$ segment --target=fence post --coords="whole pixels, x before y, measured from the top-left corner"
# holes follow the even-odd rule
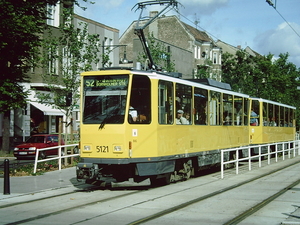
[[[239,165],[239,151],[240,150],[236,149],[236,174],[240,173],[239,172],[239,167],[238,169]]]
[[[4,162],[4,189],[3,194],[5,195],[9,195],[10,193],[10,186],[9,171],[9,159],[5,159]]]
[[[223,175],[224,171],[224,164],[223,166],[224,159],[223,150],[221,150],[221,179],[225,178],[224,177],[224,173]]]
[[[270,144],[268,144],[268,165],[270,165],[270,157],[271,159],[270,150]]]
[[[39,153],[39,149],[36,149],[35,161],[34,165],[34,169],[33,173],[35,174],[37,171],[37,166]]]
[[[248,146],[248,170],[251,171],[251,148],[252,147]]]
[[[259,167],[261,167],[261,145],[259,145]]]

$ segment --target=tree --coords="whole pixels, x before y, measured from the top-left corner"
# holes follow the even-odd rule
[[[236,52],[236,56],[228,53],[224,53],[222,57],[222,81],[231,85],[232,90],[243,93],[253,95],[256,91],[255,87],[255,83],[256,81],[254,75],[253,77],[254,72],[253,65],[253,60],[245,51],[241,50],[240,50]]]
[[[29,80],[28,76],[26,75],[30,68],[35,66],[35,61],[36,63],[39,56],[39,49],[41,45],[42,35],[46,26],[45,22],[47,18],[47,5],[55,5],[59,2],[66,2],[69,4],[75,4],[80,7],[80,6],[77,0],[60,1],[58,0],[29,0],[31,1],[17,0],[13,1],[9,0],[2,0],[0,3],[0,38],[1,42],[0,51],[0,79],[1,83],[0,94],[0,114],[4,113],[4,122],[2,144],[2,150],[9,152],[9,120],[10,110],[18,108],[22,108],[25,106],[28,93],[24,89],[21,83]],[[82,1],[87,2],[87,0],[83,0]]]
[[[278,102],[295,106],[299,108],[300,104],[300,100],[299,93],[296,92],[298,86],[300,86],[300,68],[298,68],[292,63],[288,62],[288,53],[284,54],[280,54],[278,59],[274,60],[274,55],[270,54],[263,56],[252,57],[244,51],[240,50],[234,55],[227,53],[223,54],[222,69],[222,81],[231,84],[232,89],[235,91],[250,95],[250,96],[262,98]],[[299,111],[297,108],[297,116],[300,120]],[[297,121],[298,125],[300,124],[298,119]]]
[[[77,29],[72,22],[73,14],[73,10],[69,8],[66,8],[63,15],[65,23],[61,24],[56,35],[53,34],[53,30],[48,30],[43,41],[42,50],[43,48],[43,55],[42,64],[45,71],[42,75],[44,80],[45,81],[50,92],[46,93],[39,93],[38,96],[40,102],[57,108],[64,112],[67,118],[69,118],[73,110],[79,104],[79,99],[80,73],[84,71],[92,70],[92,63],[97,64],[100,60],[98,54],[100,50],[99,41],[99,37],[95,34],[88,34],[88,25],[85,23],[80,24],[81,28]],[[58,69],[57,71],[56,65],[58,65]]]
[[[175,70],[175,66],[174,61],[171,60],[172,56],[172,54],[168,49],[164,43],[154,38],[153,32],[151,35],[149,33],[148,38],[148,46],[152,56],[153,60],[154,61],[156,65],[160,67],[162,71],[172,72],[176,72]],[[147,55],[143,52],[138,55],[138,61],[143,62],[144,62],[148,59]]]
[[[2,148],[5,152],[9,152],[9,120],[10,110],[24,107],[26,103],[27,92],[25,91],[20,83],[23,82],[28,81],[26,74],[38,56],[38,49],[41,40],[39,34],[43,31],[47,14],[45,10],[47,4],[53,5],[58,1],[50,0],[41,1],[37,0],[25,1],[20,0],[14,1],[4,1],[6,0],[0,2],[0,6],[1,10],[0,15],[0,37],[1,41],[0,54],[0,78],[1,82],[0,93],[0,113],[4,113],[4,124],[3,131]]]

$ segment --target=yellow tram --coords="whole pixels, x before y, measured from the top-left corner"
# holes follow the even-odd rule
[[[207,85],[193,81],[185,80],[155,71],[144,71],[118,68],[120,69],[105,69],[98,71],[85,72],[81,74],[81,99],[80,152],[81,161],[77,167],[77,179],[84,179],[88,182],[111,180],[118,182],[125,181],[132,177],[137,183],[149,178],[153,184],[169,182],[184,179],[196,174],[199,169],[220,163],[220,149],[266,143],[293,140],[295,133],[295,107],[257,98],[251,98],[247,95],[234,92],[225,88]],[[270,125],[274,118],[277,126]]]

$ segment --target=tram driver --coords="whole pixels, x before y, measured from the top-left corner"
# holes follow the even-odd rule
[[[131,105],[129,109],[129,114],[133,122],[136,122],[138,117],[138,114],[136,109],[134,109]]]

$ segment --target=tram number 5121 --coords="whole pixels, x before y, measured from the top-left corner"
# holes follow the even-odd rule
[[[108,146],[96,146],[97,152],[97,153],[101,152],[102,153],[108,153],[109,151],[109,150]]]

